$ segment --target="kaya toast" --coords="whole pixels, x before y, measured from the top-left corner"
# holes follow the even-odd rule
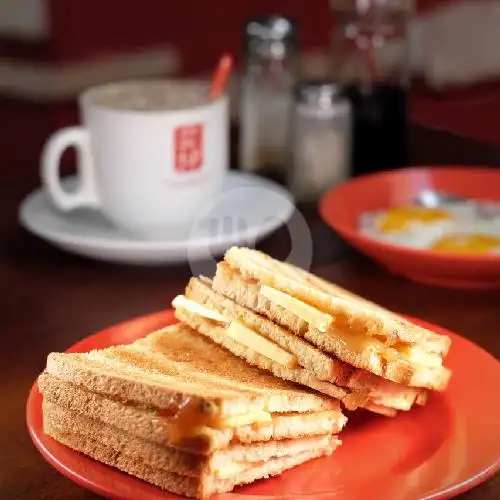
[[[452,372],[442,365],[450,346],[450,339],[418,326],[375,304],[290,264],[278,261],[261,252],[244,248],[233,247],[226,252],[224,260],[218,264],[212,286],[217,292],[281,325],[324,351],[351,365],[400,384],[440,391],[445,390]]]
[[[236,444],[207,455],[196,454],[158,444],[147,439],[138,437],[133,433],[125,432],[113,426],[68,410],[48,401],[43,401],[44,432],[74,443],[73,447],[91,456],[96,453],[94,443],[98,443],[133,460],[140,457],[140,461],[144,466],[162,470],[168,473],[202,479],[210,477],[216,480],[234,480],[240,475],[266,461],[283,459],[294,456],[303,456],[305,452],[312,451],[315,456],[330,454],[341,443],[335,435],[325,434],[298,439],[287,439],[247,444]]]
[[[333,434],[342,428],[346,420],[335,402],[280,380],[250,366],[184,325],[178,324],[152,334],[129,345],[113,347],[84,354],[52,354],[48,357],[46,370],[38,379],[44,399],[44,417],[46,432],[57,440],[102,462],[116,467],[171,491],[191,496],[203,497],[219,491],[228,491],[236,485],[274,474],[314,457],[330,454],[339,443]],[[123,453],[122,445],[130,451],[145,443],[154,447],[149,456],[158,456],[163,469],[156,463],[146,463],[141,455],[134,452]],[[225,479],[209,472],[218,461],[232,467],[234,475]],[[194,477],[185,470],[187,464],[198,463],[200,474]],[[315,425],[302,425],[301,415],[308,421],[322,420]],[[303,451],[302,439],[309,440],[309,451]],[[127,417],[132,415],[137,419],[126,425]],[[76,389],[76,398],[71,397],[71,388]],[[236,464],[230,461],[239,456],[241,460]],[[103,433],[109,435],[109,441],[104,442]],[[263,462],[257,459],[259,455],[267,459]],[[300,430],[288,433],[289,428]],[[246,440],[251,444],[237,443]],[[136,430],[134,423],[141,423]],[[278,445],[277,435],[282,438]]]
[[[195,329],[253,365],[269,371],[280,378],[297,382],[339,399],[351,410],[360,406],[376,412],[391,416],[395,415],[397,410],[409,410],[414,403],[424,404],[428,392],[421,389],[407,387],[384,379],[364,370],[357,369],[324,353],[315,346],[265,318],[219,294],[211,289],[211,281],[206,278],[191,278],[184,295],[176,297],[173,302],[177,318],[185,322]]]
[[[38,377],[39,388],[43,395],[44,400],[74,413],[94,419],[157,444],[198,454],[207,455],[230,445],[286,439],[295,439],[323,434],[337,434],[344,428],[347,419],[339,409],[339,405],[335,408],[320,411],[271,413],[271,420],[231,427],[219,428],[203,427],[191,438],[172,440],[171,431],[173,427],[171,417],[155,408],[133,403],[92,392],[81,386],[70,383],[58,377],[45,373]]]

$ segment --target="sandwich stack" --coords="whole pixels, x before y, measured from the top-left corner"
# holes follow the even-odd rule
[[[201,498],[280,473],[306,461],[329,455],[342,443],[337,436],[348,420],[342,411],[362,409],[392,417],[417,405],[425,405],[430,391],[444,391],[451,373],[442,363],[450,345],[450,339],[414,325],[387,310],[303,270],[251,249],[233,247],[227,251],[213,278],[192,277],[184,293],[173,300],[178,323],[130,344],[79,354],[50,353],[44,373],[38,379],[43,398],[44,431],[54,439],[93,458],[174,493]]]
[[[39,376],[39,387],[43,395],[44,431],[59,442],[92,458],[172,492],[193,497],[207,497],[214,493],[232,490],[235,486],[278,474],[311,459],[331,454],[340,443],[337,435],[347,422],[338,401],[284,381],[252,366],[181,323],[154,333],[129,345],[114,347],[82,354],[50,353],[44,373]]]
[[[278,377],[296,382],[342,401],[345,407],[352,410],[360,407],[389,416],[426,403],[429,390],[444,391],[450,378],[450,371],[442,365],[450,344],[450,339],[417,326],[374,304],[292,265],[278,261],[260,252],[246,248],[233,247],[227,251],[224,260],[218,264],[215,277],[211,279],[202,277],[191,279],[183,296],[176,297],[173,303],[178,318],[254,366],[270,371]]]

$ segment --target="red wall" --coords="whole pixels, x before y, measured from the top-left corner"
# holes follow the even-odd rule
[[[328,0],[315,0],[311,3],[300,0],[240,0],[236,2],[225,0],[202,1],[198,0],[141,0],[137,3],[120,0],[88,0],[82,1],[50,0],[51,37],[46,43],[15,43],[0,40],[0,55],[13,55],[36,60],[72,61],[115,50],[121,51],[147,45],[171,42],[180,48],[186,60],[186,71],[191,72],[204,71],[212,66],[213,62],[222,51],[229,50],[240,56],[242,47],[242,28],[246,18],[262,12],[277,11],[295,18],[300,24],[303,47],[310,47],[327,44],[330,21]]]
[[[245,19],[262,12],[277,11],[295,18],[300,26],[302,49],[309,49],[328,45],[330,27],[332,22],[328,0],[232,0],[142,0],[138,1],[114,0],[49,0],[51,35],[49,40],[40,43],[0,40],[0,56],[14,56],[37,61],[67,62],[84,59],[109,51],[122,51],[142,46],[171,42],[180,49],[184,62],[183,73],[190,74],[210,70],[221,52],[231,50],[238,60],[242,51],[242,29]],[[41,146],[48,134],[60,127],[77,120],[74,102],[57,105],[40,104],[6,99],[0,96],[0,120],[5,131],[0,142],[0,147],[11,164],[37,170]],[[425,121],[432,121],[435,116],[444,127],[447,115],[439,112],[434,102],[416,105]],[[425,9],[448,0],[419,0],[419,9]],[[2,173],[15,176],[15,170],[8,171]],[[471,124],[478,121],[465,119],[464,123]]]
[[[48,0],[51,31],[50,39],[43,43],[23,43],[0,40],[0,55],[8,55],[37,60],[72,61],[115,50],[122,51],[140,46],[171,42],[180,48],[186,62],[185,70],[189,73],[208,70],[222,51],[232,50],[237,57],[241,55],[242,45],[242,28],[246,18],[262,12],[277,11],[295,18],[300,25],[302,48],[328,46],[329,32],[332,20],[329,9],[329,0],[239,0],[235,1],[221,0],[143,0],[135,1],[113,0]],[[418,0],[419,9],[425,9],[449,0]]]

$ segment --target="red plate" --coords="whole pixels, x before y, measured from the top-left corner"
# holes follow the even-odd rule
[[[413,322],[452,337],[453,345],[446,364],[455,372],[446,393],[432,395],[427,405],[392,419],[359,412],[353,415],[341,437],[344,443],[332,457],[313,460],[275,478],[264,480],[217,497],[222,500],[236,500],[248,496],[257,500],[284,498],[288,500],[302,498],[349,500],[377,497],[385,500],[408,499],[446,499],[465,491],[484,481],[500,469],[500,401],[497,384],[500,379],[500,363],[476,345],[458,335],[419,320]],[[107,498],[134,500],[162,500],[179,498],[73,451],[44,435],[42,428],[41,396],[35,383],[32,389],[27,404],[27,425],[33,441],[46,460],[60,472],[78,484]],[[82,351],[130,342],[158,328],[174,321],[170,310],[143,317],[112,327],[87,338],[72,347],[69,351]]]
[[[358,177],[328,191],[320,202],[319,207],[322,219],[357,249],[375,260],[392,272],[422,283],[464,289],[500,289],[500,254],[463,254],[419,249],[383,242],[361,234],[358,229],[359,218],[363,213],[400,205],[411,202],[422,189],[431,188],[451,194],[476,200],[500,202],[500,169],[453,167],[411,168],[377,173]]]

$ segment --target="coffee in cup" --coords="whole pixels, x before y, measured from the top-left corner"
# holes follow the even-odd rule
[[[227,95],[211,100],[208,82],[145,80],[113,83],[91,88],[81,95],[79,101],[83,125],[61,129],[48,139],[42,154],[41,174],[44,186],[55,206],[63,212],[86,207],[99,210],[117,227],[147,238],[162,237],[175,229],[183,227],[203,210],[203,205],[219,192],[228,170],[229,105]],[[60,155],[70,146],[77,149],[79,188],[74,192],[65,192],[59,174]]]

